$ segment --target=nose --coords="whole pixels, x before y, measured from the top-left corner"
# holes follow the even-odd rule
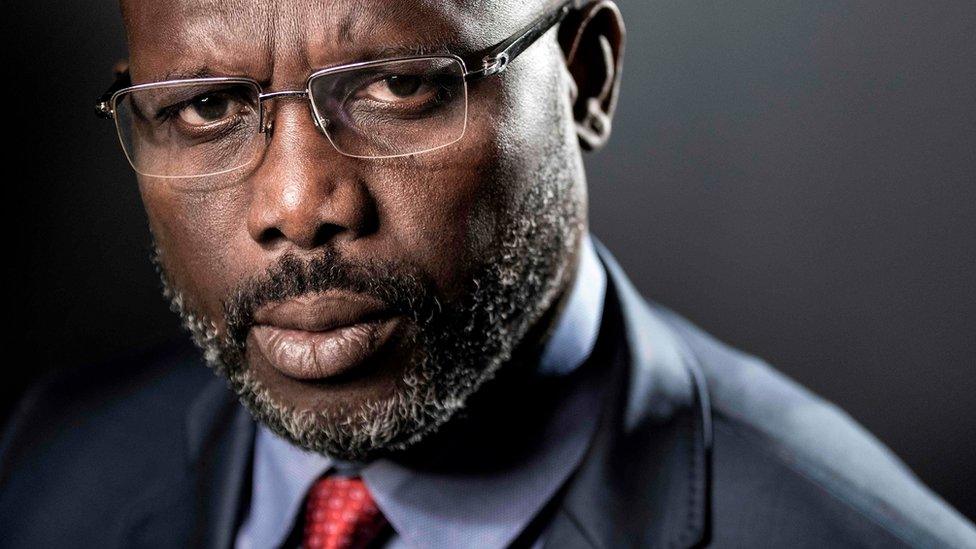
[[[307,250],[343,240],[352,240],[362,237],[375,229],[376,219],[375,205],[366,187],[358,177],[354,160],[340,154],[315,127],[306,109],[298,102],[282,102],[275,115],[273,131],[268,135],[268,148],[261,164],[251,177],[251,198],[247,221],[248,231],[252,239],[267,248],[291,246]]]

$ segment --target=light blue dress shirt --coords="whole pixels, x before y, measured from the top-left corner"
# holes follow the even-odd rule
[[[595,427],[593,394],[584,392],[567,397],[570,401],[553,413],[545,435],[520,463],[504,471],[478,476],[442,475],[429,471],[415,471],[386,458],[373,461],[358,471],[377,504],[396,531],[385,546],[394,549],[503,548],[515,540],[580,462]],[[298,448],[259,424],[255,440],[250,509],[236,537],[237,549],[264,549],[282,545],[300,514],[304,496],[315,481],[331,467],[341,468],[344,463]],[[541,355],[539,374],[545,376],[565,376],[575,370],[591,354],[599,331],[606,288],[606,274],[588,234],[583,238],[577,273],[567,302]]]

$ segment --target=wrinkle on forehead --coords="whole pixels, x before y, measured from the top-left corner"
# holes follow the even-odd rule
[[[247,76],[263,81],[279,80],[278,72],[296,73],[348,61],[390,48],[419,45],[448,45],[480,49],[499,41],[537,15],[543,2],[516,2],[505,0],[181,0],[165,1],[123,0],[123,11],[128,32],[134,80],[139,81],[159,80],[167,73],[191,73],[206,67],[221,74]]]

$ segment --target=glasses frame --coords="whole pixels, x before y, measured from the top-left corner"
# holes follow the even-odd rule
[[[259,133],[269,133],[273,127],[273,121],[265,121],[264,100],[276,98],[302,98],[308,101],[314,124],[326,137],[337,151],[348,157],[377,159],[407,156],[433,151],[450,145],[462,139],[466,131],[467,121],[467,83],[478,81],[503,72],[512,61],[548,31],[563,20],[579,0],[564,0],[495,46],[464,58],[453,54],[437,54],[394,57],[342,64],[316,70],[307,77],[304,89],[266,92],[255,79],[244,77],[208,77],[168,80],[132,85],[131,76],[126,66],[116,71],[115,81],[99,98],[95,105],[96,114],[102,118],[114,120],[123,151],[135,170],[134,164],[125,149],[120,122],[115,112],[119,98],[128,93],[140,90],[194,84],[246,84],[254,87],[258,93]],[[455,140],[423,151],[380,156],[368,156],[348,154],[339,149],[323,124],[312,96],[311,83],[322,76],[389,63],[416,61],[426,59],[450,59],[459,63],[463,72],[465,96],[465,122],[460,135]],[[211,176],[239,169],[242,165],[210,174],[186,176],[152,176],[164,178],[186,178]],[[473,70],[468,69],[469,65],[479,67]]]

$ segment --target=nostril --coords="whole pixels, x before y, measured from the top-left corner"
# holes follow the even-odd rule
[[[261,231],[256,240],[262,246],[269,249],[284,245],[288,243],[303,249],[311,249],[327,245],[349,230],[345,226],[329,223],[322,223],[313,230],[296,230],[292,231],[278,226],[270,226]]]
[[[261,232],[258,238],[258,242],[263,245],[270,245],[285,239],[284,233],[277,227],[272,227],[267,228]]]
[[[348,230],[347,228],[340,225],[328,223],[323,223],[316,231],[311,244],[313,247],[317,247],[325,245],[336,238],[340,234]]]

